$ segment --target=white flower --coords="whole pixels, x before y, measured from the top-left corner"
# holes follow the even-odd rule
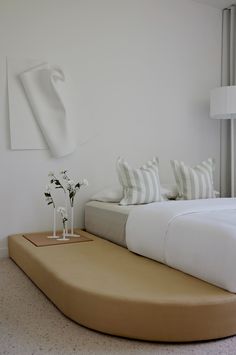
[[[51,190],[49,185],[46,185],[46,192],[49,193],[50,193]]]
[[[62,175],[63,179],[66,179],[67,173],[66,175],[67,171],[68,170],[63,170],[59,173]]]
[[[75,182],[72,180],[68,180],[67,183],[67,189],[70,190],[75,188]]]
[[[66,211],[64,207],[58,207],[57,212],[60,213],[62,214],[60,215],[65,215],[66,213]]]
[[[83,179],[81,185],[88,186],[89,184],[87,179]]]
[[[59,173],[61,174],[63,179],[68,181],[69,180],[70,180],[67,174],[67,170],[63,170]]]
[[[65,208],[63,207],[58,207],[57,212],[59,212],[61,216],[63,225],[64,227],[65,228],[67,220],[68,220]]]

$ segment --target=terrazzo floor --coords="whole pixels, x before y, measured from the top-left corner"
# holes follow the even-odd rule
[[[96,354],[101,355],[112,354],[123,354],[132,355],[140,354],[144,355],[155,354],[175,354],[180,355],[193,354],[236,355],[236,337],[232,337],[222,340],[201,343],[181,344],[169,344],[145,342],[125,339],[106,335],[87,329],[71,321],[61,314],[55,307],[28,278],[10,259],[2,259],[0,262],[0,354],[35,355],[62,355],[78,354],[85,355]]]

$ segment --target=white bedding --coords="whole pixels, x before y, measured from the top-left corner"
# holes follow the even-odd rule
[[[128,249],[136,253],[166,264],[174,268],[197,277],[208,282],[223,288],[231,292],[236,292],[236,199],[229,198],[213,199],[186,201],[166,201],[140,206],[131,210],[126,225],[126,240]]]

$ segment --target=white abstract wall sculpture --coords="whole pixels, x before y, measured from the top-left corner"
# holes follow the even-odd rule
[[[71,121],[66,109],[66,92],[64,83],[65,79],[63,71],[56,66],[52,66],[45,62],[20,60],[8,60],[8,84],[9,106],[10,125],[11,135],[11,149],[42,149],[49,148],[51,153],[55,157],[61,157],[72,153],[76,148],[76,142]]]
[[[7,68],[8,90],[9,113],[10,125],[11,149],[15,150],[34,149],[47,149],[47,145],[35,119],[26,97],[21,83],[18,76],[24,71],[41,63],[40,61],[20,59],[7,58]]]

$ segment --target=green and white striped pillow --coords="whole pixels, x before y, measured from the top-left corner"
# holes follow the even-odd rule
[[[161,191],[160,184],[158,167],[159,163],[158,158],[154,158],[139,168],[135,169],[131,168],[129,164],[123,159],[119,157],[117,160],[117,169],[119,180],[123,188],[124,196],[120,202],[120,205],[125,205],[142,204],[149,203],[157,201],[162,201]]]
[[[183,162],[175,160],[171,161],[171,163],[178,188],[179,193],[179,197],[187,200],[198,199],[215,198],[216,196],[214,189],[213,178],[213,174],[215,167],[215,163],[213,159],[209,158],[208,160],[203,162],[192,168],[185,165]]]

